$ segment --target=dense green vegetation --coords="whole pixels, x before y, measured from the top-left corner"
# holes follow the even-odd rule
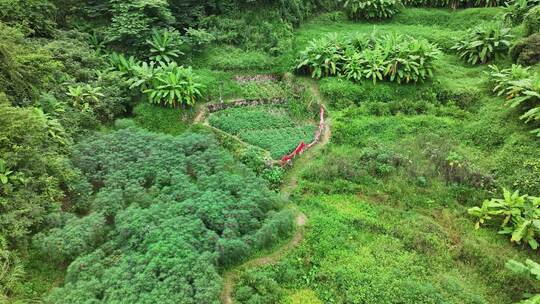
[[[222,0],[92,0],[0,0],[0,303],[219,303],[229,297],[236,303],[536,303],[540,296],[538,245],[540,237],[540,2],[536,0]],[[317,133],[320,107],[324,105],[327,131],[320,144],[292,160],[292,166],[281,167],[278,160],[303,141],[309,144]]]
[[[269,151],[273,158],[278,159],[293,150],[302,141],[309,144],[313,139],[316,128],[315,124],[308,121],[297,121],[283,108],[270,107],[265,106],[263,107],[252,107],[248,109],[242,108],[232,108],[215,113],[210,118],[210,124],[227,132],[236,135],[246,142]]]

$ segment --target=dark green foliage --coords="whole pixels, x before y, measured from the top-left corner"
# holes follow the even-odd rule
[[[540,61],[540,33],[536,33],[529,36],[520,40],[514,44],[510,50],[510,56],[514,62],[523,65],[529,66],[534,65]]]
[[[16,108],[0,102],[0,122],[3,127],[0,133],[0,153],[4,171],[11,171],[7,179],[1,182],[0,189],[0,234],[11,244],[24,244],[28,235],[46,225],[48,216],[59,211],[60,203],[64,198],[64,190],[69,189],[72,180],[76,180],[77,174],[62,153],[69,141],[63,129],[56,120],[49,118],[37,109],[31,109]]]
[[[507,53],[511,43],[510,41],[513,36],[510,33],[510,28],[505,27],[499,23],[485,23],[474,28],[468,31],[465,37],[457,42],[452,48],[452,49],[456,51],[462,59],[471,64],[478,64],[485,63]]]
[[[267,246],[268,230],[277,237],[287,235],[292,227],[291,218],[272,212],[278,205],[275,198],[251,172],[235,166],[232,158],[216,145],[213,139],[207,136],[192,134],[182,137],[160,136],[135,129],[128,128],[105,135],[93,137],[78,145],[74,160],[94,186],[95,194],[92,209],[97,221],[100,213],[105,215],[109,232],[102,230],[106,235],[104,244],[97,247],[96,235],[85,221],[95,222],[87,217],[69,222],[60,230],[53,230],[43,238],[46,244],[65,234],[70,235],[85,226],[84,238],[75,242],[66,241],[66,252],[91,252],[79,256],[69,267],[64,286],[53,291],[47,301],[55,303],[68,303],[89,301],[156,303],[217,303],[221,285],[218,268],[239,261],[252,251]],[[87,250],[86,244],[94,246],[93,250]]]
[[[130,53],[142,50],[146,40],[150,39],[153,28],[166,28],[172,25],[176,21],[170,11],[168,2],[164,0],[137,0],[128,2],[119,0],[110,0],[111,23],[106,30],[107,41],[117,47],[124,49],[129,48]]]
[[[529,12],[525,15],[523,23],[525,28],[526,35],[532,35],[532,34],[540,32],[540,5],[538,5],[533,8],[529,10]]]
[[[104,237],[106,233],[106,225],[104,216],[98,213],[93,214],[80,218],[75,217],[69,218],[61,229],[57,228],[52,229],[45,234],[39,234],[34,237],[34,245],[43,253],[48,255],[51,259],[59,261],[70,261],[83,254],[87,254],[94,250],[100,243],[104,241]]]
[[[400,9],[402,8],[402,4],[401,0],[344,0],[344,8],[347,13],[351,19],[356,20],[369,19],[385,19],[390,18],[399,13]]]
[[[19,29],[24,32],[25,35],[29,35],[41,37],[51,37],[56,26],[56,20],[57,8],[51,1],[45,0],[0,0],[0,21],[4,22],[8,25]]]
[[[21,32],[0,22],[0,40],[2,43],[0,46],[0,91],[5,92],[15,105],[30,104],[37,96],[39,90],[48,88],[53,80],[55,71],[59,68],[59,62],[53,59],[50,53],[39,46],[31,45],[25,41]]]

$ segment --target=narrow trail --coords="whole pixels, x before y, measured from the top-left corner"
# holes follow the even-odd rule
[[[261,257],[250,260],[231,270],[224,273],[223,278],[223,286],[220,297],[222,304],[234,304],[233,295],[234,287],[240,276],[243,269],[274,264],[302,242],[304,238],[304,228],[307,223],[308,219],[305,214],[298,212],[295,219],[296,229],[295,233],[291,239],[285,244],[269,254]],[[284,182],[280,192],[284,201],[289,202],[289,198],[297,186],[298,177],[301,172],[300,168],[304,167],[308,163],[313,160],[323,147],[329,143],[331,136],[331,119],[327,118],[323,135],[319,143],[305,152],[299,157],[294,160],[293,167],[288,171]],[[309,80],[309,88],[312,92],[314,97],[318,103],[323,104],[323,100],[320,95],[317,84],[313,81]]]

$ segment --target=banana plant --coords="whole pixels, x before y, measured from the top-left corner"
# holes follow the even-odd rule
[[[141,63],[133,67],[133,76],[128,79],[127,81],[130,86],[130,90],[136,88],[143,92],[150,88],[151,84],[155,77],[156,73],[155,63],[153,62],[149,63],[145,62],[141,62]]]
[[[464,39],[457,42],[452,48],[454,50],[458,53],[460,57],[468,63],[473,65],[487,62],[502,54],[506,54],[509,49],[513,35],[510,34],[510,28],[505,27],[500,23],[484,23],[468,31]]]
[[[511,236],[511,241],[518,244],[525,243],[529,245],[532,249],[537,249],[539,245],[537,239],[540,232],[540,198],[527,195],[520,195],[519,191],[511,192],[504,188],[503,193],[503,199],[493,199],[484,201],[481,207],[474,207],[467,210],[469,214],[478,218],[476,225],[476,229],[490,220],[497,218],[502,219],[499,234],[506,234]]]
[[[365,61],[365,66],[363,72],[366,78],[372,80],[374,84],[379,80],[383,80],[383,77],[386,71],[385,67],[385,63],[386,59],[383,53],[380,49],[365,49],[362,54]]]
[[[150,102],[175,108],[186,105],[191,106],[199,99],[202,97],[202,90],[204,86],[196,81],[196,78],[191,68],[186,68],[172,64],[172,66],[158,70],[155,79],[153,80],[152,87],[144,91],[147,95]]]
[[[105,96],[101,92],[101,87],[94,87],[88,84],[83,86],[79,85],[75,86],[69,86],[66,94],[72,98],[74,107],[84,112],[88,112],[92,110],[91,105],[99,102],[100,98]]]
[[[361,81],[364,77],[364,69],[363,71],[364,60],[361,53],[357,51],[353,48],[350,48],[345,51],[343,70],[343,74],[347,79],[355,81]]]
[[[178,46],[183,42],[178,38],[176,41],[172,33],[168,31],[160,31],[153,29],[152,39],[146,41],[150,46],[150,60],[157,62],[163,62],[168,63],[173,61],[184,53],[178,50]]]
[[[108,62],[111,70],[120,72],[121,74],[128,77],[133,76],[134,68],[139,65],[139,61],[132,56],[127,57],[119,53],[113,52],[107,55]]]

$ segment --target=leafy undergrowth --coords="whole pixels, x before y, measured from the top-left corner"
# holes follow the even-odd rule
[[[256,106],[252,107],[231,108],[212,114],[209,119],[211,125],[232,134],[236,135],[246,142],[269,151],[273,158],[278,158],[292,151],[302,140],[307,143],[312,142],[316,128],[314,124],[307,121],[299,120],[292,117],[285,107],[263,106]]]
[[[279,239],[288,236],[293,227],[293,214],[287,210],[279,211],[281,205],[277,199],[252,172],[239,165],[209,135],[189,134],[177,137],[159,135],[134,128],[126,128],[104,135],[96,135],[76,145],[73,161],[86,177],[86,187],[94,186],[95,198],[86,205],[74,206],[87,216],[79,217],[73,213],[65,213],[57,227],[35,236],[34,243],[50,260],[69,264],[64,285],[53,290],[47,301],[54,303],[106,302],[111,303],[217,303],[221,285],[220,268],[237,263],[254,251],[269,247]]]
[[[302,166],[296,192],[291,197],[309,219],[304,243],[278,264],[249,270],[242,275],[234,293],[238,303],[510,303],[520,300],[525,293],[537,290],[540,286],[533,280],[524,279],[505,268],[507,260],[539,259],[534,251],[511,243],[506,236],[498,235],[496,224],[481,230],[474,230],[474,219],[467,214],[467,208],[480,205],[483,199],[500,196],[501,188],[519,189],[531,195],[540,194],[540,143],[529,132],[532,128],[519,122],[519,111],[506,108],[504,100],[491,95],[486,65],[472,66],[464,63],[446,48],[440,59],[435,62],[434,80],[414,85],[400,85],[382,82],[375,85],[369,82],[354,83],[345,79],[332,77],[319,81],[321,93],[325,98],[332,114],[332,141],[317,158]],[[296,52],[304,48],[308,41],[325,33],[351,34],[355,32],[392,31],[423,37],[444,47],[449,46],[471,25],[472,15],[486,21],[499,13],[500,9],[475,9],[452,12],[427,9],[405,9],[402,17],[398,16],[392,21],[376,23],[354,23],[340,19],[328,20],[323,16],[305,24],[298,31]],[[495,63],[504,66],[510,65],[505,59],[497,59]],[[410,16],[420,16],[414,21]]]
[[[302,198],[300,206],[310,219],[310,225],[303,245],[277,265],[250,271],[244,274],[235,294],[240,303],[253,303],[256,298],[262,303],[297,303],[298,293],[306,294],[312,303],[507,303],[521,291],[529,286],[504,269],[505,257],[515,257],[524,258],[524,254],[518,255],[504,244],[502,238],[494,238],[488,233],[476,232],[469,227],[469,222],[454,211],[438,210],[425,214],[411,210],[401,210],[386,206],[380,202],[352,195],[325,195]]]

